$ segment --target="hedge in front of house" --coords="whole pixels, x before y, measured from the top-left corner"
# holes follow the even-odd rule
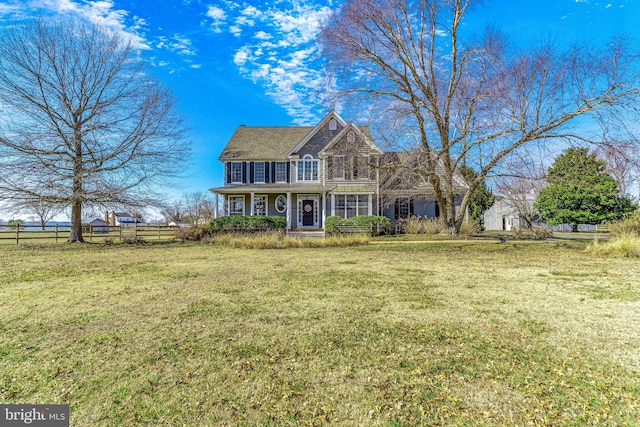
[[[215,219],[211,222],[211,229],[213,232],[226,231],[242,231],[249,232],[269,230],[280,229],[286,229],[286,218],[278,216],[246,216],[234,215],[232,216],[226,216]]]
[[[339,227],[345,225],[358,226],[356,227],[371,229],[373,233],[377,234],[379,230],[381,232],[390,226],[390,221],[387,217],[381,216],[372,216],[360,215],[362,216],[357,216],[347,219],[337,216],[330,216],[325,219],[325,231],[328,233],[335,233],[339,232]]]

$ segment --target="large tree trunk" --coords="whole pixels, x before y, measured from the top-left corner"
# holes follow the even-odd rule
[[[78,201],[75,201],[72,206],[71,217],[71,223],[70,232],[69,236],[68,243],[84,243],[82,232],[82,203]]]

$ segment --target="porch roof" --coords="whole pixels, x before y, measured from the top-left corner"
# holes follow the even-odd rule
[[[375,188],[370,185],[364,184],[354,184],[352,185],[337,185],[331,189],[331,193],[336,194],[341,193],[374,194],[375,194]]]

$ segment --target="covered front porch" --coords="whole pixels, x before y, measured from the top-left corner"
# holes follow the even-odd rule
[[[361,215],[376,215],[379,204],[375,192],[369,189],[364,190],[359,186],[337,186],[328,191],[327,187],[303,185],[299,186],[285,184],[266,187],[254,185],[237,185],[210,189],[214,194],[222,196],[223,206],[219,206],[220,198],[216,196],[216,218],[220,211],[224,216],[237,215],[253,216],[258,215],[268,215],[286,217],[286,231],[324,231],[324,225],[327,216],[339,216],[345,218]]]
[[[225,216],[232,215],[245,215],[249,216],[260,215],[280,216],[286,218],[286,230],[322,230],[328,210],[327,205],[328,199],[326,189],[320,186],[294,186],[288,185],[264,187],[248,185],[239,185],[210,189],[214,194],[222,196],[223,206],[216,206],[216,218],[219,211]],[[220,203],[220,198],[216,197],[216,203]]]

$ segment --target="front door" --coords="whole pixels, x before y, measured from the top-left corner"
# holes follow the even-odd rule
[[[302,226],[314,226],[314,200],[302,200]]]

